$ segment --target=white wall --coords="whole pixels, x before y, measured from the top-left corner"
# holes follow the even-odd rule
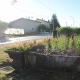
[[[21,19],[14,21],[11,23],[11,27],[14,28],[19,28],[24,29],[24,32],[28,33],[33,32],[37,32],[37,28],[40,24],[40,23],[32,20],[21,18]]]
[[[45,26],[49,28],[50,28],[50,26],[49,22],[39,19],[35,20],[41,22],[41,24],[47,25]]]
[[[23,35],[24,34],[24,30],[22,29],[9,28],[7,29],[6,29],[4,33],[7,34],[12,34],[19,35]]]

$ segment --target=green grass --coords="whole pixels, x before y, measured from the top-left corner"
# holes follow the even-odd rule
[[[0,80],[5,80],[6,76],[6,74],[4,74],[0,73]]]
[[[3,64],[3,63],[8,61],[11,60],[8,55],[8,54],[4,52],[2,48],[0,48],[0,65]],[[7,75],[0,72],[0,80],[5,80],[6,76]]]
[[[73,40],[70,36],[69,43],[68,42],[68,38],[64,36],[59,37],[57,39],[57,43],[56,41],[55,43],[56,39],[51,39],[51,45],[53,50],[55,50],[55,49],[63,51],[67,49],[67,47],[70,51],[72,48]],[[78,51],[80,51],[80,36],[75,36],[74,39],[75,50]]]
[[[0,48],[0,64],[3,64],[3,62],[6,62],[10,60],[10,59],[7,53],[4,52],[2,48]]]

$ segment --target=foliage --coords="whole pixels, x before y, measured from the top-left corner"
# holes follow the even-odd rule
[[[80,36],[75,36],[75,42],[76,50],[79,51],[80,51]]]
[[[0,73],[0,80],[5,80],[6,76],[5,74]]]
[[[69,26],[65,27],[67,26],[63,27],[58,28],[60,27],[58,27],[56,28],[58,35],[69,35],[67,34],[72,35],[74,34],[75,35],[80,35],[80,28],[70,28]]]
[[[8,29],[8,23],[0,21],[0,29],[4,31],[7,27]]]
[[[3,26],[8,27],[8,23],[0,21],[0,26]]]
[[[45,26],[47,25],[41,24],[38,26],[38,30],[40,33],[42,29],[43,32],[44,30],[48,32],[51,30],[47,27]]]
[[[76,35],[80,35],[80,28],[72,28],[74,34]]]
[[[35,45],[36,46],[43,44],[43,41],[41,40],[36,40],[38,41],[34,41],[24,42],[18,43],[14,43],[10,45],[4,46],[4,50],[9,50],[20,51],[24,51],[32,49]]]
[[[50,25],[51,30],[53,30],[53,23],[54,25],[54,31],[57,27],[61,27],[60,26],[59,22],[55,13],[54,15],[53,13]]]
[[[46,49],[49,49],[53,51],[55,50],[59,51],[57,50],[63,51],[68,50],[72,51],[70,50],[80,51],[80,36],[75,36],[71,35],[73,36],[66,36],[68,37],[64,36],[61,36],[57,38],[46,38],[38,40],[31,41],[29,42],[25,42],[17,44],[12,44],[8,46],[5,47],[6,50],[14,50],[17,51],[15,50],[20,51],[30,50],[34,47],[42,45],[45,46]]]
[[[62,38],[64,37],[61,37],[57,38],[49,38],[51,39],[47,38],[43,40],[47,43],[44,44],[48,47],[46,48],[49,48],[49,42],[50,40],[50,45],[52,50],[54,51],[55,50],[65,50],[66,45],[65,47],[66,40],[65,42],[66,39],[64,38],[66,37]]]
[[[16,43],[18,44],[12,44],[8,46],[6,46],[5,45],[4,50],[10,50],[19,51],[23,51],[28,50],[32,48],[32,45],[31,44],[23,43],[18,43],[20,44]]]
[[[68,34],[71,35],[72,33],[72,29],[69,27],[64,27],[60,28],[57,28],[58,34],[60,34],[63,35],[61,34],[68,35]]]
[[[10,61],[10,59],[8,55],[8,54],[5,53],[3,47],[4,46],[0,47],[0,65],[4,63],[5,62]]]
[[[70,50],[80,51],[80,36],[71,36],[65,37],[67,36],[60,36],[62,37],[54,38],[50,38],[50,44],[52,51],[57,50],[63,51],[68,50],[72,51]],[[47,38],[47,41],[45,38],[46,43],[45,43],[47,47],[49,47],[48,43],[49,45],[49,38]]]

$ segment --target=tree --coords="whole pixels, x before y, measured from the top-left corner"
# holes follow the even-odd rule
[[[0,31],[2,32],[6,31],[4,30],[8,28],[8,23],[0,21]]]
[[[54,30],[56,30],[57,27],[61,27],[58,21],[56,14],[53,14],[52,17],[50,25],[51,30],[53,30],[53,26],[54,26]]]
[[[56,14],[53,14],[52,17],[50,25],[51,30],[53,34],[53,38],[57,37],[57,33],[56,28],[59,27],[60,27],[60,25],[57,18]]]
[[[47,25],[41,24],[38,26],[38,30],[40,33],[42,29],[43,32],[44,30],[48,32],[51,30],[47,27],[45,26]]]

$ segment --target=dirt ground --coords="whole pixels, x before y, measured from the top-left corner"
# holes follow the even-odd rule
[[[52,71],[42,70],[28,70],[30,69],[26,70],[18,71],[12,73],[8,75],[8,78],[12,78],[12,80],[80,80],[80,74],[72,71],[68,71],[56,70]]]
[[[26,69],[28,70],[24,69],[25,70],[18,69],[20,70],[17,70],[7,75],[7,79],[10,80],[80,80],[80,73],[79,72],[75,72],[70,70],[65,70],[55,69],[57,70],[54,69],[53,71],[49,70],[38,70],[34,69],[36,70]],[[0,68],[6,66],[12,66],[12,58],[11,60],[7,54],[2,51],[4,50],[0,50]],[[18,66],[17,69],[19,68]]]

